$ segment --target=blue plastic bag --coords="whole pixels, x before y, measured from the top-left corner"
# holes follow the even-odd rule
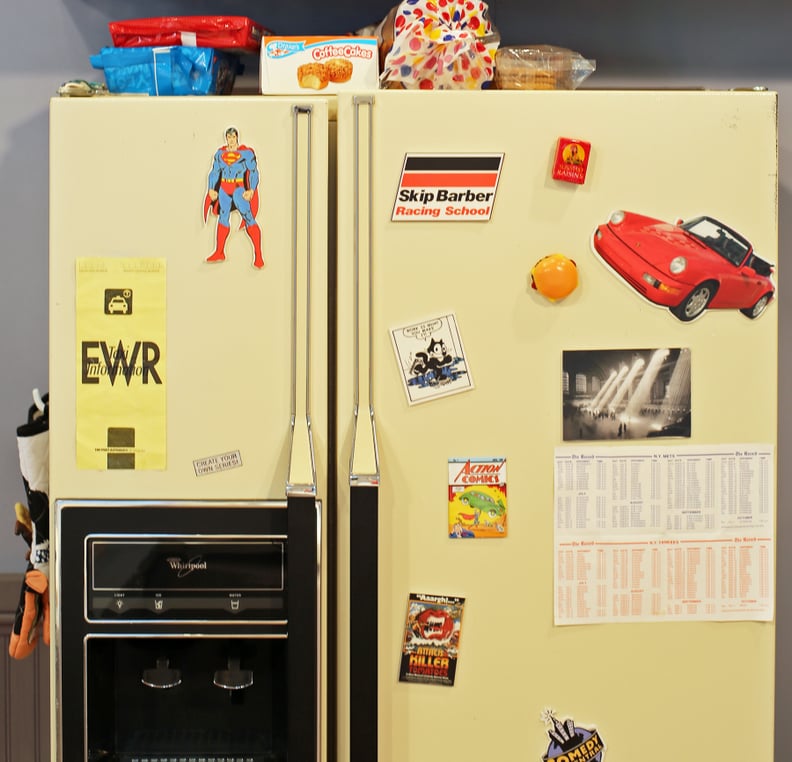
[[[91,65],[97,69],[103,69],[109,91],[117,93],[146,93],[150,95],[192,95],[227,94],[231,92],[238,67],[238,57],[212,49],[186,46],[140,47],[133,48],[105,47],[97,54],[90,57]]]

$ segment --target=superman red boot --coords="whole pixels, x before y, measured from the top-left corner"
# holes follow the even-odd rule
[[[264,263],[261,246],[261,232],[260,228],[257,224],[246,226],[246,231],[253,244],[255,257],[254,257],[253,266],[257,268],[264,268]]]
[[[220,262],[225,260],[224,246],[230,231],[229,227],[218,223],[216,235],[216,247],[214,252],[210,256],[206,258],[206,262]]]

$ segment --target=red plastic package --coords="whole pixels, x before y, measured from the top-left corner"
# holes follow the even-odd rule
[[[259,52],[262,36],[273,34],[270,30],[246,17],[238,16],[172,16],[135,19],[111,22],[108,24],[114,47],[127,47],[171,46],[176,45],[206,47],[221,50]]]

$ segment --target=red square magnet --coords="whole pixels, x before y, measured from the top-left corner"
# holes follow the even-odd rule
[[[560,137],[558,142],[552,175],[553,179],[579,184],[583,184],[585,180],[590,153],[590,143],[584,141]]]

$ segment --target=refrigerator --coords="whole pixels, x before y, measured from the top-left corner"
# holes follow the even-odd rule
[[[298,741],[288,760],[548,759],[581,761],[772,757],[778,299],[776,94],[763,91],[582,91],[570,92],[350,92],[327,98],[247,97],[56,99],[51,104],[50,250],[51,446],[54,642],[52,665],[54,756],[63,759],[63,735],[92,689],[88,677],[66,696],[63,676],[117,625],[92,621],[74,588],[85,570],[58,540],[65,515],[88,515],[77,545],[146,523],[153,504],[173,509],[161,533],[196,535],[195,507],[211,510],[214,535],[250,508],[303,508],[302,537],[315,532],[315,553],[298,576],[302,598],[316,604],[316,622],[289,618],[289,634],[317,627],[306,679],[316,698],[288,711]],[[659,257],[676,277],[695,270],[715,231],[726,232],[736,252],[685,291],[658,276]],[[214,170],[218,154],[247,164],[225,195],[257,190],[224,217]],[[626,265],[647,249],[652,267],[634,277]],[[157,657],[149,667],[162,679],[176,666]],[[284,686],[307,681],[295,658]],[[623,241],[620,259],[602,242]],[[96,648],[100,670],[112,655]],[[201,640],[199,623],[183,630]]]
[[[765,91],[582,91],[572,92],[385,92],[338,96],[337,472],[339,519],[339,758],[345,760],[626,760],[771,759],[773,755],[775,446],[777,439],[777,183],[776,94]],[[723,276],[693,274],[712,249],[697,229],[722,223],[742,241]],[[669,283],[676,268],[688,286]]]
[[[329,450],[328,257],[329,141],[327,100],[287,98],[111,96],[51,101],[50,250],[50,324],[52,417],[50,498],[53,544],[52,611],[53,760],[226,757],[230,759],[325,759],[328,601]],[[143,545],[159,548],[163,570],[142,576],[134,569]],[[223,662],[222,649],[236,642],[242,652]],[[118,573],[125,562],[131,582]],[[288,721],[289,749],[282,739]]]

